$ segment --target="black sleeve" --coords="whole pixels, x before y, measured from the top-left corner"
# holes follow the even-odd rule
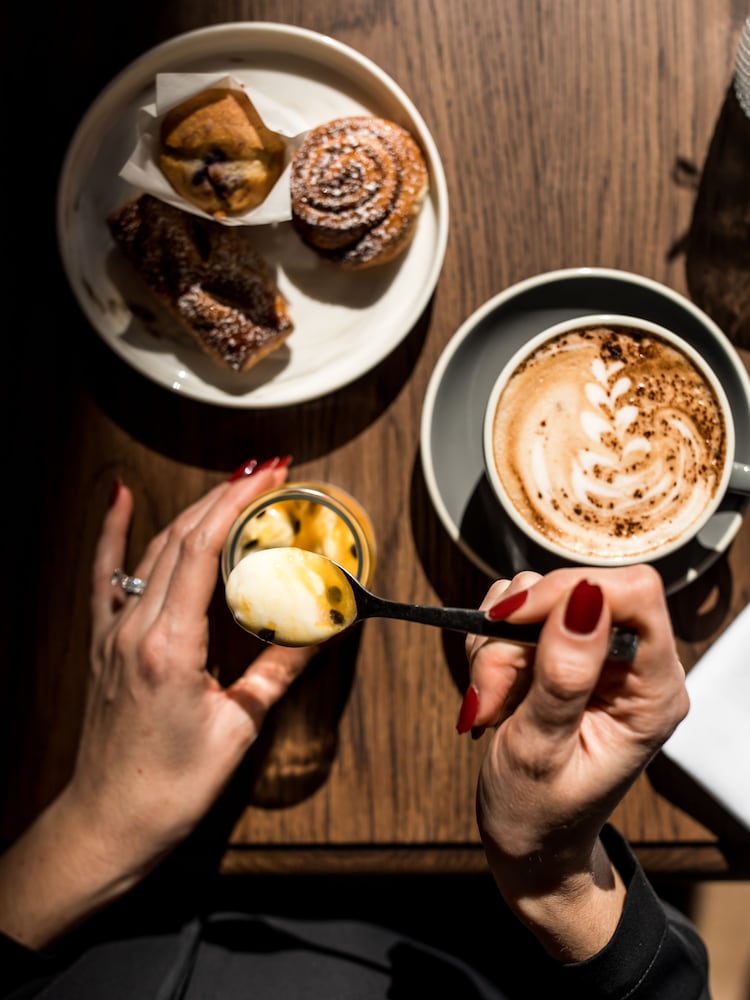
[[[609,1000],[710,1000],[707,983],[707,951],[697,931],[683,915],[659,899],[625,840],[610,826],[601,835],[607,851],[628,888],[624,910],[613,938],[601,952],[583,963],[560,963],[547,956],[533,936],[514,918],[499,896],[492,895],[501,905],[496,914],[500,924],[494,924],[495,944],[486,956],[489,974],[500,992],[478,992],[462,995],[513,999],[559,995]],[[107,991],[107,996],[156,996],[154,988],[135,992],[127,977],[135,976],[138,982],[163,980],[180,937],[171,945],[163,934],[127,942],[117,942],[85,960],[81,974],[90,982],[93,969],[103,966],[110,981],[116,976],[118,991]],[[81,998],[81,992],[69,988],[76,976],[67,981],[65,969],[71,957],[33,952],[0,934],[0,996],[5,1000],[28,1000],[59,981],[58,996]],[[295,977],[294,965],[286,951],[280,950],[282,987],[285,975]],[[254,975],[243,969],[241,995]],[[266,989],[263,995],[286,996],[284,988],[275,993]],[[118,972],[121,963],[128,974]],[[506,928],[498,936],[497,926]],[[222,991],[224,997],[236,994]]]
[[[568,995],[596,998],[600,1000],[655,1000],[711,1000],[708,988],[708,960],[705,946],[696,929],[687,918],[658,897],[627,843],[613,827],[606,826],[601,837],[609,856],[627,886],[627,895],[623,913],[613,938],[600,953],[581,963],[555,963],[552,959],[542,961],[539,972],[546,990],[556,989]]]
[[[35,996],[53,977],[57,970],[56,964],[50,956],[28,949],[14,940],[0,933],[0,997],[4,1000],[11,997],[15,1000]]]

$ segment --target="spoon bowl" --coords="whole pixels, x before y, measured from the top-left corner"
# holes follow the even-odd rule
[[[514,624],[492,620],[481,610],[419,605],[387,600],[372,593],[338,564],[320,554],[294,547],[280,547],[256,551],[246,556],[233,568],[226,582],[226,600],[236,622],[244,629],[266,642],[287,646],[318,645],[366,618],[384,618],[410,621],[447,630],[488,636],[527,646],[536,645],[543,623]],[[611,660],[630,661],[635,657],[638,636],[632,631],[615,629],[612,634],[608,656]]]

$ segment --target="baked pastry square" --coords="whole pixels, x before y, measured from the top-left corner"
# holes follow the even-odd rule
[[[110,215],[108,225],[116,244],[156,297],[193,341],[217,363],[236,372],[246,372],[283,343],[294,329],[286,301],[279,290],[265,261],[249,244],[243,229],[209,221],[180,210],[150,195],[141,194]]]

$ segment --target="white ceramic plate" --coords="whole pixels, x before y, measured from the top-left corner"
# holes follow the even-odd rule
[[[553,323],[577,316],[602,312],[614,312],[639,316],[675,330],[700,351],[715,370],[729,397],[736,427],[736,461],[750,463],[750,382],[741,360],[727,338],[705,314],[685,298],[662,284],[622,271],[599,268],[579,268],[549,272],[518,283],[491,299],[470,316],[447,344],[430,378],[423,406],[421,429],[421,461],[429,495],[446,531],[466,555],[491,578],[506,577],[527,567],[544,572],[559,564],[532,544],[514,527],[495,500],[484,472],[482,442],[484,410],[495,378],[507,360],[528,339]],[[727,496],[696,540],[656,564],[671,594],[701,574],[726,550],[740,527],[749,499],[736,494]]]
[[[436,146],[420,114],[396,83],[365,56],[329,37],[287,25],[258,22],[220,24],[181,35],[150,50],[115,77],[84,115],[68,147],[58,188],[57,227],[63,266],[82,310],[106,343],[128,364],[160,385],[200,401],[237,408],[274,408],[302,402],[336,390],[370,370],[395,348],[417,321],[433,292],[442,266],[448,235],[448,189]],[[296,328],[285,345],[245,374],[226,372],[197,348],[148,328],[126,303],[114,245],[105,221],[110,212],[138,193],[117,175],[134,148],[136,109],[154,101],[155,74],[163,72],[215,72],[234,76],[252,92],[269,93],[299,117],[300,131],[340,116],[363,113],[392,119],[412,132],[424,152],[430,173],[430,191],[419,217],[416,235],[407,252],[391,264],[357,273],[342,272],[304,247],[289,223],[251,228],[252,242],[275,271],[279,287],[287,299]]]

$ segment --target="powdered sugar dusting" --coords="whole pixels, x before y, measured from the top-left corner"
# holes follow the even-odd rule
[[[335,120],[312,130],[293,157],[290,184],[293,221],[302,238],[313,248],[341,264],[354,268],[391,259],[407,246],[428,185],[428,173],[422,154],[411,135],[395,123],[369,116],[355,116]]]

